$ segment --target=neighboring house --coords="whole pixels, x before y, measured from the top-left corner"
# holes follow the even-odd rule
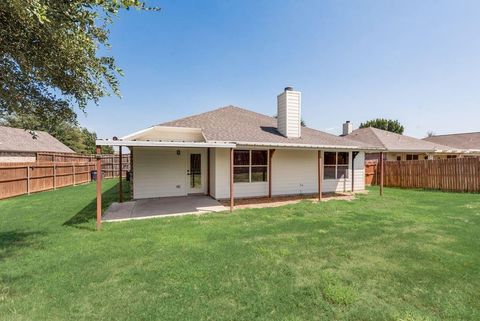
[[[0,163],[9,162],[36,162],[36,153],[41,152],[66,153],[73,153],[75,152],[46,132],[40,131],[30,131],[22,129],[3,126],[0,126]]]
[[[480,155],[480,132],[473,132],[471,133],[464,133],[441,135],[436,135],[424,138],[423,140],[428,141],[434,143],[450,146],[453,148],[464,149],[466,152],[465,156],[469,155],[476,156]]]
[[[379,129],[371,127],[367,128],[362,128],[352,131],[351,124],[348,122],[343,125],[343,137],[347,138],[351,140],[366,143],[376,147],[385,149],[385,160],[389,161],[396,160],[413,160],[436,159],[455,157],[464,153],[463,148],[456,148],[415,138],[410,136],[402,135]],[[366,160],[374,160],[379,158],[379,153],[371,153],[366,156]]]
[[[315,194],[320,191],[329,192],[362,191],[365,185],[364,160],[365,151],[374,151],[378,149],[369,145],[301,126],[301,93],[288,87],[277,98],[277,119],[241,108],[230,106],[154,126],[126,136],[116,141],[106,140],[97,140],[97,145],[120,146],[128,146],[133,156],[133,195],[135,199],[174,196],[182,196],[190,194],[206,194],[218,199],[307,194]]]

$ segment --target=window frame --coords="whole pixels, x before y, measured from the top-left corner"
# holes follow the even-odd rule
[[[270,179],[268,170],[269,166],[270,158],[270,150],[266,149],[234,149],[233,170],[233,184],[244,184],[267,183]],[[266,152],[266,165],[260,165],[252,164],[252,151],[261,151]],[[259,168],[257,167],[266,168],[266,181],[252,181],[252,167]],[[235,152],[239,152],[241,151],[243,152],[248,151],[248,165],[235,165],[234,161],[235,159]],[[248,181],[244,181],[238,182],[235,181],[235,168],[248,168]]]
[[[352,152],[346,151],[348,152],[342,151],[324,151],[323,154],[324,163],[323,164],[323,180],[345,180],[349,179],[350,175],[351,153]],[[335,154],[335,164],[326,164],[325,161],[326,157],[325,156],[326,153],[331,153]],[[339,153],[346,153],[347,155],[347,163],[345,164],[339,164]],[[334,178],[324,176],[326,175],[326,168],[334,168]],[[345,177],[339,177],[339,173],[338,169],[339,167],[343,168],[346,167]]]

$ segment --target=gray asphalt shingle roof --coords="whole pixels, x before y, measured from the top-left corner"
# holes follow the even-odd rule
[[[364,148],[372,148],[371,145],[360,142],[354,141],[306,127],[301,127],[301,138],[288,138],[284,136],[277,131],[277,119],[273,117],[268,116],[234,106],[227,106],[200,114],[164,123],[158,126],[188,127],[195,128],[201,128],[206,140],[211,141],[261,143],[266,144],[270,143],[275,144],[296,144],[317,145],[337,147]]]
[[[0,126],[0,151],[31,152],[46,152],[69,153],[73,153],[75,152],[46,132],[42,131],[35,131],[35,137],[27,130],[3,126]]]
[[[423,140],[435,143],[446,145],[455,148],[465,149],[480,150],[480,132],[474,132],[470,133],[463,133],[444,135],[433,136],[424,138]]]
[[[367,128],[362,128],[355,130],[350,134],[345,137],[352,140],[364,142],[380,148],[384,148],[388,151],[423,151],[428,152],[442,150],[451,150],[452,147],[434,143],[408,136],[402,135],[379,129],[371,127]]]

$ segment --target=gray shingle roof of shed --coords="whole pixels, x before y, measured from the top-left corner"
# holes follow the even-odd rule
[[[279,133],[277,129],[277,119],[273,117],[268,116],[234,106],[227,106],[200,114],[164,123],[158,126],[186,127],[197,128],[201,128],[204,135],[207,141],[244,142],[252,143],[275,144],[299,144],[359,148],[373,148],[370,144],[354,141],[306,127],[301,127],[301,138],[288,138]]]
[[[381,148],[393,151],[409,150],[414,151],[424,151],[426,152],[440,150],[451,150],[452,147],[447,146],[426,141],[412,137],[398,134],[383,130],[371,127],[367,128],[362,128],[355,130],[350,134],[345,137],[352,140],[359,141]]]
[[[433,136],[424,138],[423,140],[431,142],[445,145],[450,146],[453,148],[467,149],[480,150],[480,132],[473,132],[471,133],[463,133],[443,135]]]
[[[73,153],[75,152],[46,132],[42,131],[35,131],[36,135],[36,139],[28,130],[3,126],[0,126],[0,151],[31,152],[45,152],[68,153]]]

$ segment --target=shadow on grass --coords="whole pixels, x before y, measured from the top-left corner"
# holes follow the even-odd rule
[[[16,251],[24,248],[34,246],[32,245],[38,246],[38,240],[35,239],[36,236],[40,236],[45,233],[39,232],[32,232],[10,231],[6,231],[4,232],[0,232],[0,261],[7,257],[13,256]]]
[[[69,226],[78,228],[83,229],[91,230],[95,230],[95,226],[88,226],[84,224],[90,221],[96,219],[96,196],[88,205],[83,208],[77,213],[67,221],[62,224],[65,226]],[[119,184],[116,185],[106,191],[102,192],[102,214],[113,202],[118,202],[118,192]],[[124,199],[125,201],[129,200],[130,196],[128,185],[125,181],[124,184]]]

